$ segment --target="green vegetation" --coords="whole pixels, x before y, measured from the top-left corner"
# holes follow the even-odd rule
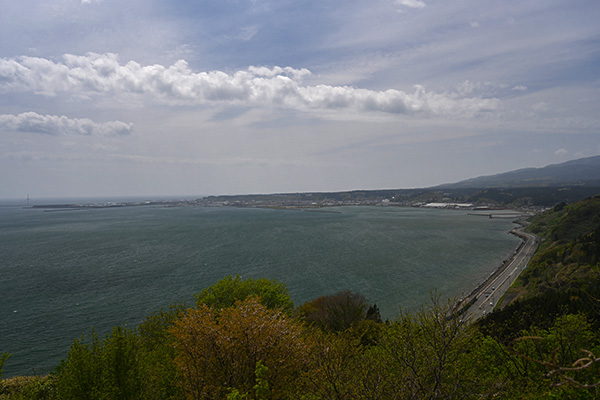
[[[347,291],[321,297],[294,308],[285,284],[265,279],[245,279],[229,276],[196,295],[196,305],[188,308],[178,305],[151,315],[135,329],[116,327],[103,339],[93,332],[75,341],[62,363],[47,377],[19,377],[0,381],[0,399],[226,399],[231,400],[306,399],[594,399],[600,397],[600,196],[573,204],[560,204],[553,209],[534,218],[529,229],[543,239],[538,251],[513,290],[522,295],[515,302],[475,323],[453,315],[454,301],[443,301],[436,295],[416,313],[402,313],[392,321],[382,322],[377,309],[360,294]],[[0,356],[0,374],[8,355]]]
[[[504,339],[511,339],[520,334],[518,329],[529,329],[532,325],[548,329],[560,315],[583,313],[596,328],[600,328],[600,248],[600,195],[570,205],[559,204],[552,209],[533,218],[528,230],[540,236],[541,240],[540,247],[524,271],[505,296],[516,299],[504,309],[491,315],[482,322],[483,330]]]
[[[245,300],[248,296],[253,295],[257,296],[265,307],[270,308],[281,308],[287,312],[293,310],[294,306],[286,286],[282,283],[264,278],[255,280],[251,278],[242,280],[238,274],[234,277],[228,276],[194,296],[198,305],[204,304],[217,309],[230,307],[234,305],[236,301]]]
[[[519,345],[517,353],[547,369],[548,378],[556,379],[560,377],[564,381],[553,384],[564,386],[579,387],[600,383],[600,373],[598,367],[600,352],[600,260],[600,195],[569,205],[561,203],[550,210],[533,218],[528,230],[540,236],[542,243],[527,267],[506,295],[516,299],[502,310],[493,313],[479,323],[480,330],[506,345],[510,351],[511,344]],[[589,367],[578,370],[589,362]],[[576,368],[572,372],[564,368]]]
[[[1,353],[0,356],[0,379],[2,379],[3,373],[3,369],[6,362],[10,356],[10,354],[6,353]]]

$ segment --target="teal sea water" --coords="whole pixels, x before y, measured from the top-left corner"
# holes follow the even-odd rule
[[[0,351],[14,354],[6,366],[5,376],[48,372],[64,358],[72,341],[93,328],[102,335],[116,325],[136,326],[148,314],[176,302],[193,303],[192,295],[227,275],[238,274],[244,277],[268,277],[286,283],[296,305],[323,295],[349,289],[361,293],[378,306],[385,318],[393,318],[400,308],[413,311],[426,301],[434,288],[445,297],[456,297],[471,291],[514,252],[520,240],[508,233],[514,225],[510,220],[478,217],[459,211],[387,207],[345,207],[314,210],[289,210],[183,207],[179,208],[137,207],[46,212],[42,210],[11,206],[0,206]]]

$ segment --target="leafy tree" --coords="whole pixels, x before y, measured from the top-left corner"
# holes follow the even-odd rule
[[[80,340],[75,340],[67,356],[55,370],[55,381],[58,397],[68,399],[142,399],[151,398],[156,399],[167,398],[174,392],[164,388],[165,381],[160,378],[160,372],[170,370],[163,365],[173,362],[168,355],[160,352],[164,348],[153,348],[145,347],[140,336],[136,330],[116,326],[111,333],[102,340],[93,331],[87,341],[83,336]]]
[[[341,400],[346,399],[383,400],[392,400],[397,399],[395,389],[385,360],[385,356],[381,351],[380,347],[372,345],[366,346],[361,343],[361,339],[350,330],[335,333],[314,329],[310,333],[313,344],[311,348],[309,368],[304,372],[297,386],[298,391],[297,398]]]
[[[253,388],[255,396],[255,400],[269,400],[271,397],[271,393],[269,384],[267,380],[268,374],[268,368],[263,365],[261,361],[257,361],[255,372],[256,379],[256,383]],[[242,394],[237,388],[230,388],[230,392],[227,396],[227,400],[237,400],[248,399],[249,393]]]
[[[333,295],[323,296],[304,304],[297,309],[297,314],[301,319],[322,329],[333,332],[340,332],[358,324],[366,319],[366,312],[368,303],[366,299],[363,295],[349,291],[343,291]],[[378,311],[374,309],[371,313],[372,318],[377,318]]]
[[[533,329],[511,342],[509,346],[509,351],[523,360],[523,364],[528,366],[532,372],[531,381],[544,382],[540,395],[555,398],[597,398],[600,381],[600,359],[593,354],[600,354],[600,338],[595,336],[593,328],[584,315],[578,314],[562,315],[556,319],[554,326],[547,330]]]
[[[315,330],[312,337],[315,344],[310,355],[310,366],[303,375],[299,387],[302,393],[316,399],[345,399],[356,398],[358,389],[356,383],[359,378],[357,373],[362,370],[359,359],[361,353],[360,344],[356,338],[348,334],[332,334]]]
[[[147,398],[158,399],[166,399],[181,398],[182,396],[179,372],[174,362],[175,355],[174,338],[168,331],[174,324],[176,320],[182,316],[185,311],[182,304],[171,305],[167,311],[162,310],[149,316],[138,326],[137,330],[140,340],[142,371],[145,383],[144,391],[148,394]]]
[[[78,398],[95,399],[100,398],[97,393],[103,385],[102,378],[101,345],[99,338],[93,330],[87,343],[83,336],[73,342],[67,356],[56,369],[56,384],[59,397],[68,398]]]
[[[306,359],[309,348],[302,334],[302,327],[280,309],[271,309],[260,303],[258,297],[252,296],[234,303],[234,307],[224,308],[218,311],[204,304],[188,309],[170,330],[176,341],[177,354],[175,362],[181,374],[186,397],[190,399],[215,398],[225,398],[232,387],[240,393],[250,393],[250,399],[254,398],[252,394],[258,362],[267,368],[260,377],[271,384],[270,389],[273,398],[287,398],[299,373],[306,368],[307,363]]]
[[[395,389],[399,394],[399,398],[440,399],[452,398],[453,399],[468,398],[479,392],[477,382],[479,378],[473,373],[470,351],[477,342],[476,332],[471,329],[468,321],[452,316],[453,303],[441,303],[439,297],[434,295],[430,304],[413,315],[400,313],[399,319],[390,324],[381,341],[381,347],[388,363],[388,371],[394,377]]]
[[[380,311],[376,304],[374,304],[367,310],[366,317],[367,320],[371,320],[378,323],[382,323],[383,322],[381,316]]]
[[[56,398],[52,377],[50,376],[17,376],[0,382],[0,400],[50,400]]]
[[[203,304],[217,309],[232,307],[238,300],[244,300],[249,296],[253,295],[260,298],[260,302],[268,308],[281,308],[286,312],[290,312],[295,307],[291,299],[286,285],[277,281],[264,278],[258,279],[247,278],[242,280],[239,275],[234,276],[228,276],[209,287],[196,294],[195,298],[198,305]]]

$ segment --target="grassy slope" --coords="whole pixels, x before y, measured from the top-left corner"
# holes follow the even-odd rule
[[[553,209],[534,217],[528,231],[541,236],[541,245],[526,269],[505,296],[513,299],[512,303],[500,311],[495,312],[481,322],[484,332],[496,332],[498,336],[506,339],[518,335],[519,330],[528,329],[534,325],[542,327],[551,325],[557,316],[570,313],[583,313],[600,326],[600,195],[570,205],[560,204]]]

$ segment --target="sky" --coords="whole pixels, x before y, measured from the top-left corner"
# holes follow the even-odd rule
[[[190,196],[425,187],[527,167],[537,167],[600,154],[600,4],[597,0],[342,0],[0,0],[0,198],[96,196]]]

